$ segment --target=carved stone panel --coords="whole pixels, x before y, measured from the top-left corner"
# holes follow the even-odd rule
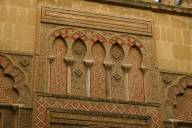
[[[74,59],[74,63],[72,67],[72,77],[71,84],[72,82],[71,93],[73,95],[81,95],[85,96],[86,94],[86,87],[85,74],[86,76],[85,72],[86,68],[84,63],[84,59],[86,55],[86,51],[87,51],[85,43],[80,39],[78,39],[74,41],[72,48],[72,52]]]
[[[17,99],[18,101],[19,96],[17,91],[13,89],[14,81],[10,76],[6,75],[3,73],[3,70],[0,66],[0,102],[3,103],[16,103]]]
[[[0,109],[1,120],[0,121],[1,121],[0,126],[2,128],[15,128],[16,124],[15,123],[15,118],[16,116],[14,112],[8,108],[9,109]]]
[[[19,116],[20,114],[19,119],[19,128],[32,128],[32,109],[25,108],[25,109],[20,108],[18,111],[19,111]]]
[[[128,81],[129,99],[132,101],[144,101],[145,97],[144,82],[144,76],[143,72],[141,68],[142,62],[142,55],[139,49],[135,46],[134,46],[132,47],[131,47],[128,58],[130,61],[131,65],[131,69],[129,71],[129,83]]]
[[[104,64],[105,54],[105,50],[101,43],[99,42],[97,42],[93,45],[92,50],[92,56],[94,60],[94,65],[92,66],[91,73],[91,96],[95,97],[104,98],[106,97],[106,72],[103,62]]]
[[[192,107],[191,109],[192,103],[192,88],[186,88],[184,94],[181,94],[177,96],[177,104],[174,108],[175,117],[178,119],[188,120],[192,120]]]
[[[124,73],[122,69],[122,62],[124,59],[124,52],[122,48],[119,44],[116,43],[112,45],[110,53],[112,62],[113,62],[113,65],[111,71],[111,98],[118,99],[124,99],[126,95],[125,92],[124,77]]]
[[[22,103],[26,105],[29,105],[30,101],[30,90],[28,86],[28,77],[26,76],[24,71],[19,67],[15,65],[10,57],[4,54],[0,54],[0,102],[3,103],[13,104],[14,103]]]
[[[51,128],[149,128],[149,122],[150,122],[149,118],[148,118],[144,116],[132,116],[126,115],[122,116],[122,114],[114,115],[114,117],[111,117],[109,113],[103,113],[99,112],[96,114],[93,112],[82,111],[64,110],[56,111],[52,110],[49,112],[50,118],[50,124]]]
[[[192,102],[191,104],[192,100],[192,77],[190,76],[183,76],[179,78],[178,79],[178,80],[168,87],[166,91],[165,106],[165,114],[167,117],[165,118],[173,118],[179,120],[177,119],[184,121],[192,121],[192,108],[191,110]]]
[[[66,81],[67,75],[67,68],[65,63],[64,60],[65,55],[67,51],[67,47],[65,41],[61,38],[57,38],[53,43],[52,48],[53,54],[53,58],[50,58],[50,69],[49,92],[59,94],[65,94],[67,89],[67,85]]]

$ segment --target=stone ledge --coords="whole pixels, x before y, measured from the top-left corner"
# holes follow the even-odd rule
[[[46,97],[60,98],[69,99],[83,100],[88,101],[95,101],[100,102],[113,103],[124,104],[135,105],[144,106],[159,107],[160,105],[160,103],[150,102],[145,102],[129,101],[122,100],[112,99],[107,99],[95,98],[91,97],[77,96],[68,95],[54,94],[47,93],[41,92],[35,92],[37,96]]]
[[[90,115],[97,116],[112,117],[124,118],[131,119],[137,119],[148,120],[152,118],[150,116],[134,115],[125,114],[115,113],[101,112],[95,111],[91,111],[77,110],[65,109],[49,108],[49,110],[48,108],[49,112],[65,113],[75,114]]]
[[[88,0],[86,1],[91,1],[96,2],[112,4],[121,6],[130,7],[138,8],[142,9],[149,10],[156,12],[161,12],[165,13],[181,15],[188,16],[192,16],[192,9],[188,8],[186,8],[179,6],[167,5],[159,3],[139,1],[137,0]]]

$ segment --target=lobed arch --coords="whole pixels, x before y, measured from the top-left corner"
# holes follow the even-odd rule
[[[187,90],[187,88],[192,88],[192,75],[185,75],[180,77],[173,83],[173,84],[168,87],[165,91],[164,109],[165,118],[168,119],[173,118],[173,119],[177,118],[181,118],[177,116],[186,112],[182,110],[178,110],[182,105],[186,105],[184,104],[179,104],[180,100],[178,99],[176,99],[185,94],[185,90]],[[192,117],[190,116],[191,112],[191,111],[190,111],[186,113],[190,113],[190,114],[182,116],[182,120],[186,120],[190,119],[190,121]],[[191,110],[191,106],[187,106],[185,109],[187,112],[190,108]],[[189,99],[186,97],[184,97],[185,100]],[[176,109],[177,107],[177,111]]]
[[[20,103],[25,104],[25,105],[29,103],[30,93],[30,88],[28,86],[28,80],[27,76],[23,70],[14,64],[12,60],[7,55],[3,54],[0,53],[0,65],[3,70],[3,73],[12,77],[10,78],[13,78],[14,82],[13,89],[14,89],[18,92],[19,96],[19,98],[16,102],[16,103]]]
[[[122,38],[122,37],[116,35],[112,36],[109,40],[109,43],[113,45],[113,44],[117,43],[121,46],[122,46],[126,43],[125,42]]]
[[[89,39],[93,42],[97,42],[98,41],[105,44],[107,43],[107,39],[104,37],[105,36],[99,33],[97,33],[95,34]]]
[[[128,43],[126,43],[130,49],[132,46],[136,46],[141,52],[142,56],[145,55],[145,49],[142,43],[140,42],[142,41],[140,41],[134,37],[130,36],[127,36],[126,38],[126,42]]]
[[[75,31],[74,33],[72,33],[71,37],[73,40],[73,42],[78,39],[81,39],[85,44],[86,42],[88,39],[88,38],[85,33],[79,30]]]
[[[49,43],[48,47],[49,49],[49,53],[52,55],[53,54],[51,48],[52,50],[52,45],[54,41],[58,38],[59,38],[63,39],[66,43],[67,47],[70,47],[70,45],[73,45],[68,43],[73,43],[76,41],[74,40],[81,39],[85,44],[87,48],[87,44],[86,43],[88,42],[86,42],[88,39],[85,33],[79,30],[75,30],[72,28],[67,28],[69,27],[65,28],[61,27],[57,28],[59,27],[56,28],[50,32],[48,38],[49,36]]]
[[[170,86],[166,89],[166,102],[170,102],[168,103],[172,105],[172,106],[177,105],[177,96],[182,95],[180,94],[184,94],[186,88],[188,87],[192,87],[192,75],[186,75],[188,76],[183,76],[177,79],[176,82],[175,82]]]
[[[65,39],[69,36],[68,29],[62,28],[58,28],[54,29],[54,30],[50,32],[48,38],[49,36],[49,41],[52,45],[52,41],[53,43],[56,39],[56,38],[60,37],[64,39]]]

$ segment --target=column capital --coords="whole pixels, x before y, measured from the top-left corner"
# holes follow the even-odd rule
[[[87,67],[91,67],[94,63],[94,60],[90,59],[84,59],[84,62]]]
[[[144,65],[142,64],[140,68],[142,71],[147,71],[149,69]]]
[[[55,56],[51,56],[53,55],[49,56],[46,58],[50,61],[48,62],[51,63],[55,60]]]
[[[75,62],[74,61],[73,57],[65,57],[64,60],[67,64],[67,65],[71,65]]]
[[[122,67],[125,72],[127,72],[131,69],[132,65],[130,64],[122,64]]]
[[[111,69],[113,64],[111,63],[113,62],[104,62],[104,65],[106,69]]]

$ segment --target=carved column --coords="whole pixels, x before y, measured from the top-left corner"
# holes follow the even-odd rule
[[[147,71],[147,67],[146,66],[142,64],[140,68],[143,72],[144,78],[144,90],[145,102],[147,101],[147,80],[146,76],[147,72],[146,74]]]
[[[65,57],[64,60],[66,62],[67,66],[67,94],[71,94],[71,66],[73,65],[74,61],[75,60],[71,57]]]
[[[125,73],[124,83],[125,87],[126,99],[127,100],[129,100],[129,93],[128,82],[129,78],[128,77],[128,73],[131,67],[131,64],[122,64],[122,67]]]
[[[73,39],[69,37],[69,38],[66,39],[66,41],[68,48],[66,56],[64,59],[65,63],[66,61],[67,67],[67,94],[69,94],[70,96],[71,92],[71,85],[72,87],[71,79],[72,73],[71,72],[73,63],[74,65],[74,60],[72,56],[72,45],[74,41],[74,39]]]
[[[111,98],[111,73],[112,63],[110,62],[104,62],[105,67],[107,72],[107,81],[106,79],[107,85],[106,89],[107,91],[106,90],[107,95],[106,93],[107,97],[107,98]]]
[[[86,96],[90,97],[90,93],[91,79],[91,73],[90,71],[91,69],[92,64],[93,66],[94,60],[89,59],[85,59],[84,62],[86,66]]]
[[[54,60],[55,57],[53,56],[49,56],[47,57],[48,65],[47,63],[48,74],[47,83],[47,87],[46,88],[47,92],[49,92],[49,88],[51,85],[51,65]]]

